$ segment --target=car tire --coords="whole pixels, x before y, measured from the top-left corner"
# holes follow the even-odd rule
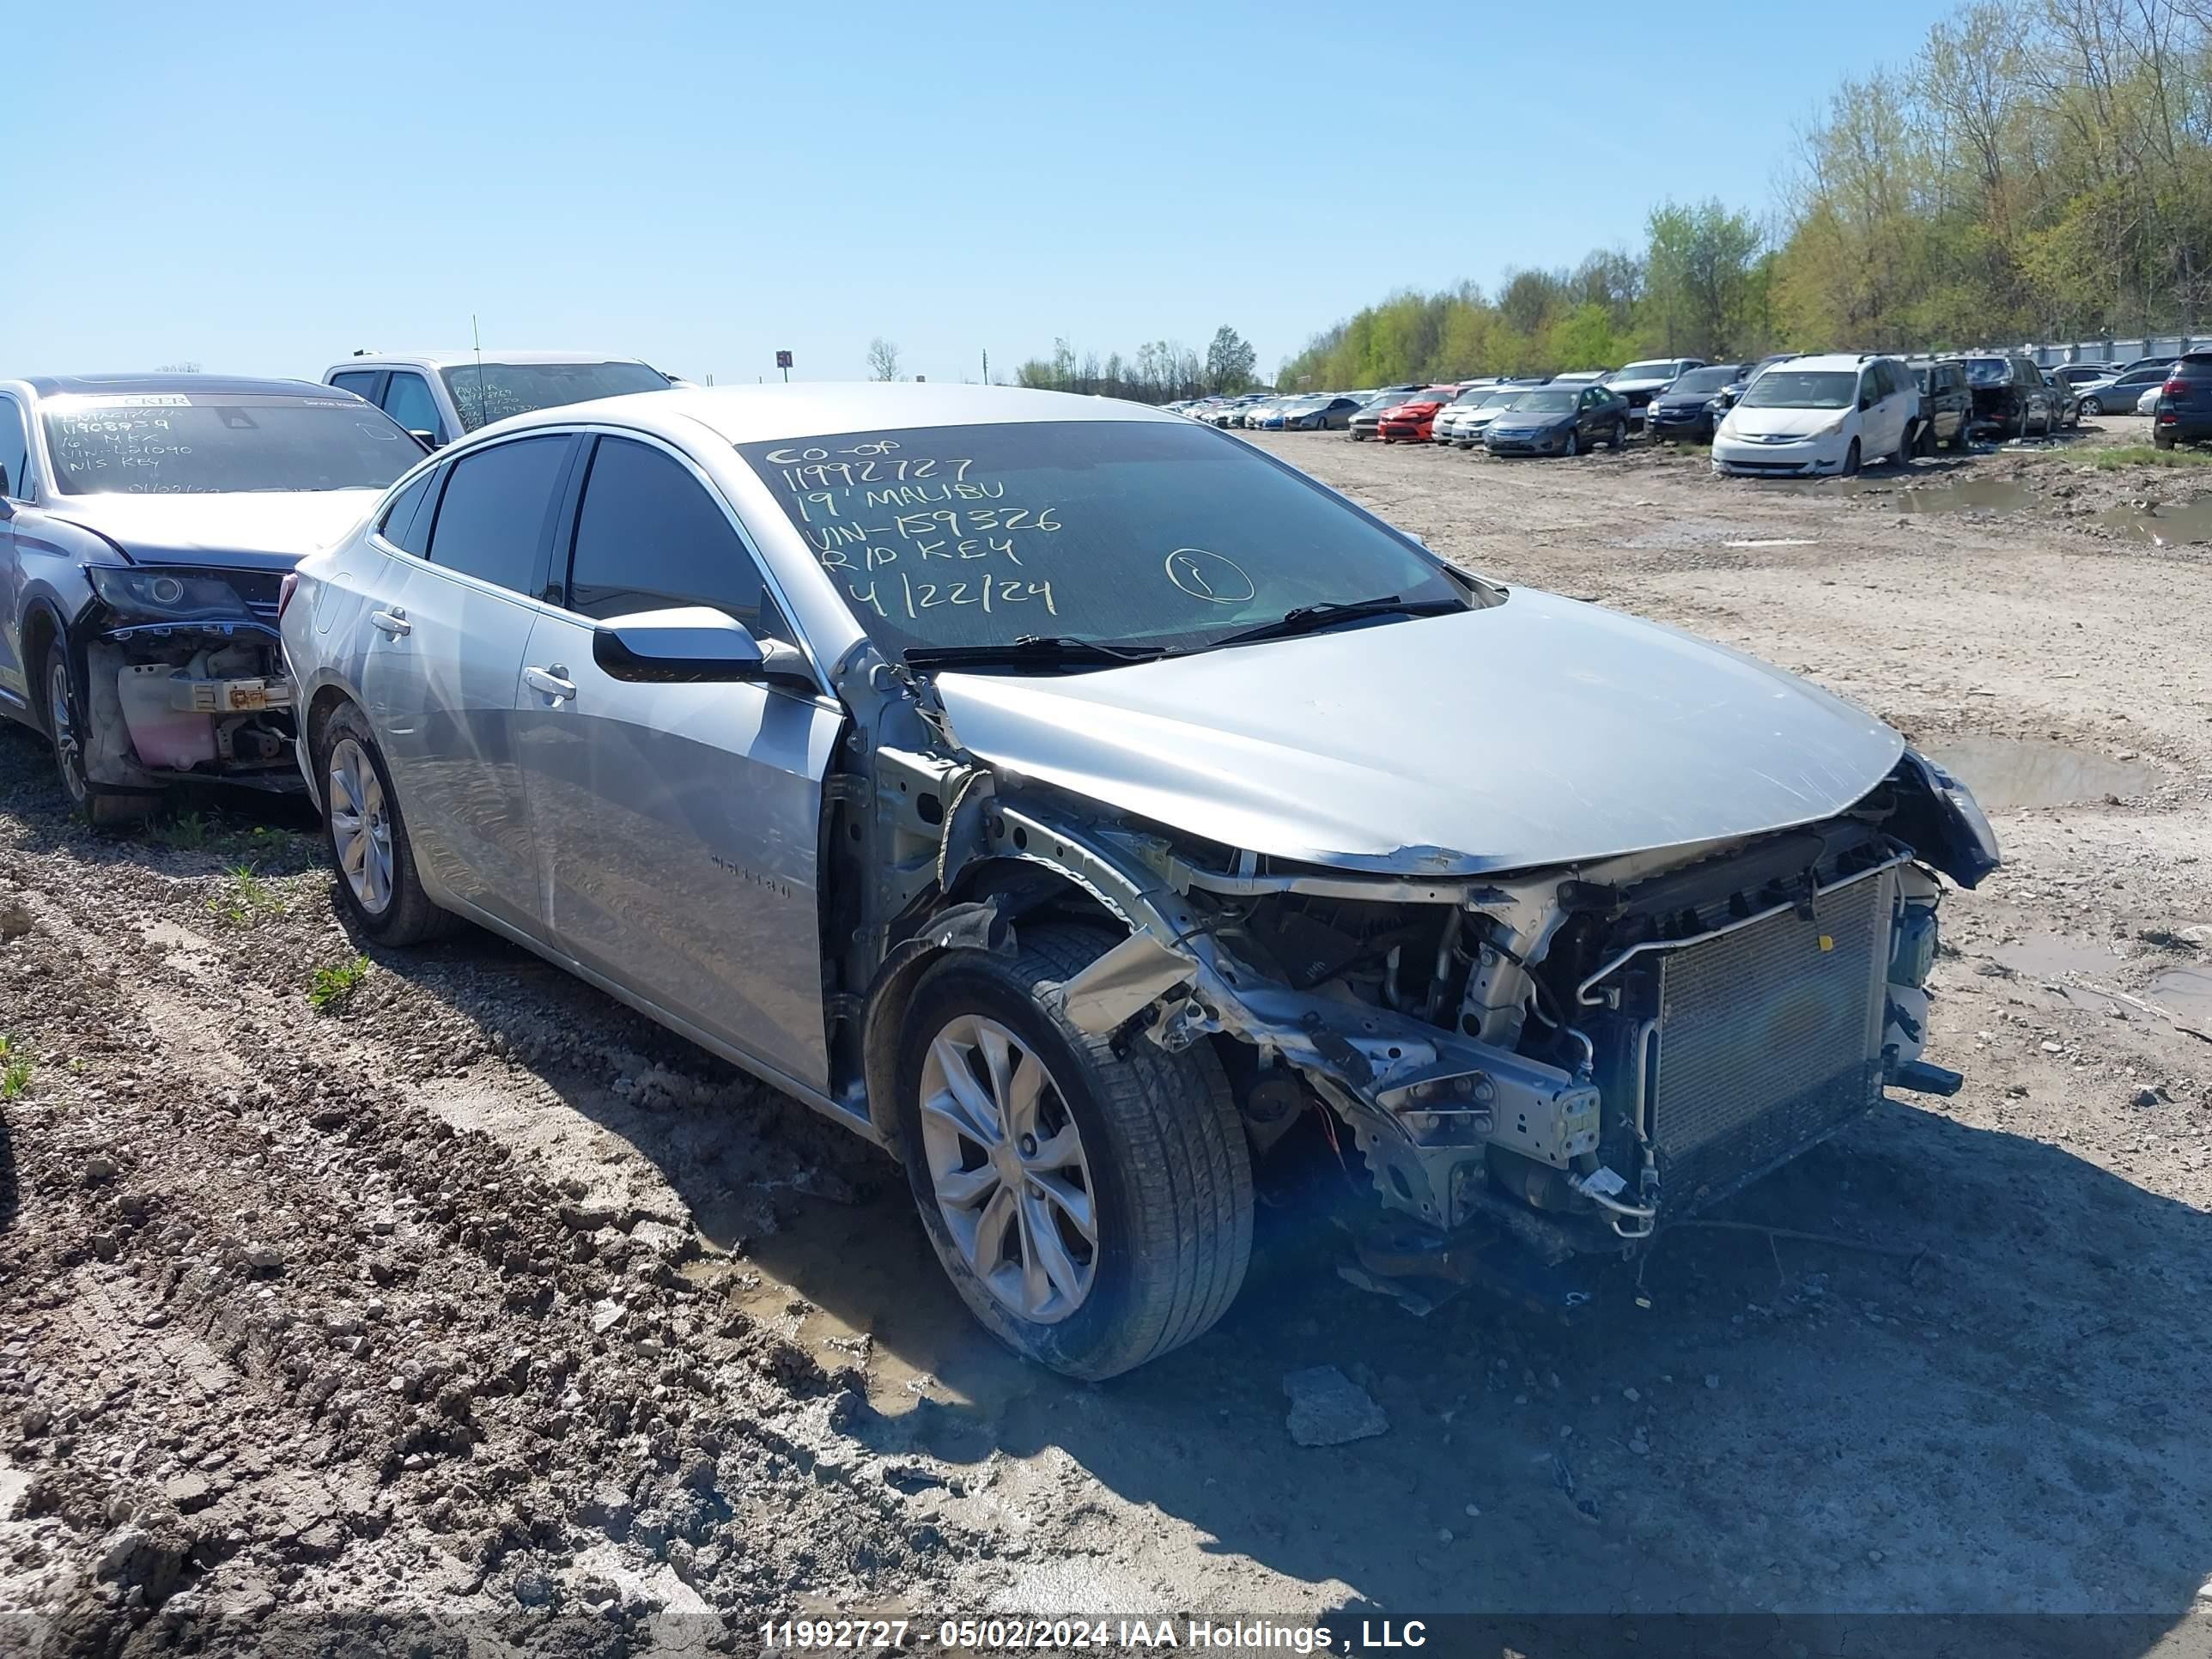
[[[2081,414],[2093,417],[2100,417],[2104,412],[2100,401],[2094,396],[2083,398],[2080,406]]]
[[[2153,441],[2155,449],[2170,451],[2175,447],[2176,440],[2174,434],[2170,431],[2154,428]]]
[[[1911,456],[1922,458],[1933,457],[1938,449],[1933,421],[1920,422],[1917,425],[1910,451]]]
[[[977,1320],[1014,1352],[1068,1376],[1095,1381],[1123,1373],[1198,1337],[1221,1317],[1241,1285],[1249,1260],[1255,1203],[1248,1145],[1223,1071],[1203,1043],[1172,1054],[1140,1035],[1122,1045],[1080,1031],[1046,1002],[1048,992],[1113,946],[1111,934],[1086,927],[1042,927],[1024,931],[1013,953],[955,951],[927,971],[908,1003],[896,1070],[900,1148],[919,1213],[944,1267]],[[1024,1127],[1014,1082],[1036,1067]]]
[[[1580,454],[1579,434],[1577,428],[1571,428],[1566,436],[1561,453],[1565,458],[1575,458]]]
[[[422,884],[397,793],[365,714],[350,702],[332,714],[318,735],[314,748],[317,787],[322,799],[325,843],[331,855],[342,903],[356,927],[380,945],[399,946],[427,942],[451,931],[458,919],[430,901]]]
[[[1624,450],[1627,437],[1627,428],[1626,422],[1616,420],[1610,434],[1609,448],[1617,453]]]
[[[90,782],[83,764],[82,736],[88,728],[70,673],[65,642],[58,636],[49,646],[42,672],[46,693],[45,725],[62,787],[73,812],[94,827],[128,823],[148,815],[158,796],[153,793],[106,790]]]
[[[1861,471],[1862,462],[1862,452],[1860,441],[1855,437],[1850,442],[1841,470],[1841,476],[1848,477],[1857,476]]]

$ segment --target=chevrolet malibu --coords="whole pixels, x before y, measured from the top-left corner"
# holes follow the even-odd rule
[[[279,665],[275,623],[282,578],[301,554],[337,540],[425,452],[388,416],[349,392],[301,382],[193,374],[58,376],[0,382],[0,711],[33,726],[51,741],[61,781],[76,809],[97,823],[136,817],[179,780],[295,788],[289,684]]]
[[[321,800],[343,904],[368,938],[396,946],[466,919],[511,938],[849,1127],[900,1159],[934,1251],[979,1321],[1021,1353],[1087,1378],[1121,1373],[1200,1334],[1231,1304],[1251,1249],[1255,1168],[1304,1115],[1338,1126],[1391,1227],[1512,1237],[1547,1257],[1628,1249],[1792,1156],[1898,1087],[1947,1091],[1959,1079],[1920,1058],[1944,879],[1969,887],[1996,863],[1989,827],[1966,790],[1875,718],[1784,672],[1667,628],[1464,571],[1304,474],[1224,434],[1136,405],[1028,390],[900,385],[671,391],[538,412],[465,439],[410,471],[355,535],[301,563],[281,623],[301,711],[300,765]],[[1461,742],[1442,737],[1470,708],[1488,713]]]

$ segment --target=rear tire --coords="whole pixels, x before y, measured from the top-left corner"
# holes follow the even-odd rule
[[[922,1223],[950,1278],[981,1323],[1015,1352],[1071,1376],[1095,1380],[1123,1373],[1197,1337],[1219,1319],[1240,1287],[1249,1260],[1254,1201],[1248,1146],[1224,1073],[1204,1044],[1172,1054],[1139,1035],[1123,1046],[1080,1032],[1041,999],[1112,945],[1112,937],[1094,929],[1042,926],[1024,932],[1013,954],[955,951],[926,972],[908,1009],[896,1072],[900,1148]]]
[[[2172,433],[2167,430],[2154,429],[2153,441],[2155,449],[2170,451],[2175,447],[2176,440]]]
[[[322,799],[325,838],[338,878],[339,897],[356,926],[377,943],[398,947],[424,942],[448,933],[459,920],[430,901],[422,884],[396,793],[364,714],[349,702],[333,713],[313,745],[318,788]]]

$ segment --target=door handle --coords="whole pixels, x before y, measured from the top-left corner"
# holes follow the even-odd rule
[[[574,682],[565,677],[567,672],[564,665],[555,665],[547,669],[532,665],[524,667],[523,677],[526,684],[543,695],[556,702],[574,698],[577,689]]]
[[[394,608],[388,611],[384,610],[372,611],[369,617],[371,623],[389,636],[397,637],[407,635],[411,631],[411,626],[404,610]]]

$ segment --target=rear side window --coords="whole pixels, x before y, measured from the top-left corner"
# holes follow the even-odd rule
[[[434,437],[443,437],[438,412],[427,381],[417,374],[394,371],[385,393],[384,408],[395,422],[410,431],[428,432]]]
[[[760,569],[719,503],[694,474],[665,453],[639,442],[603,437],[592,462],[580,509],[570,568],[568,608],[595,619],[672,606],[705,605],[722,611],[760,636],[791,641],[793,637],[767,594]]]
[[[436,470],[427,471],[399,493],[386,509],[378,526],[379,532],[392,545],[420,556],[425,552],[430,515],[422,509],[434,493],[434,482],[443,474]]]
[[[436,514],[428,554],[432,563],[467,574],[517,593],[538,593],[540,556],[570,439],[564,434],[507,441],[453,462]]]

